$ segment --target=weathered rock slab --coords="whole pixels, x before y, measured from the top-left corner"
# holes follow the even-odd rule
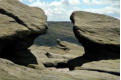
[[[100,14],[93,13],[80,11],[75,11],[77,12],[73,12],[71,16],[71,19],[74,25],[73,30],[75,34],[75,35],[83,46],[84,46],[85,50],[87,56],[95,58],[119,58],[120,50],[120,20],[117,19],[112,17]]]
[[[0,59],[0,79],[3,80],[41,80],[39,79],[44,80],[119,80],[120,78],[120,76],[116,76],[111,74],[101,72],[93,71],[83,70],[67,71],[63,71],[59,69],[60,70],[56,69],[51,70],[49,69],[41,70],[29,68],[23,66],[17,65],[10,61],[4,59]]]
[[[47,29],[47,25],[46,24],[47,18],[43,10],[39,8],[31,7],[28,6],[23,4],[17,0],[1,0],[0,3],[0,57],[8,59],[18,64],[24,65],[33,64],[38,64],[37,60],[36,59],[35,55],[32,54],[28,49],[28,47],[32,45],[35,38],[40,35],[45,33]]]
[[[118,74],[116,75],[120,74],[120,60],[118,59],[116,60],[103,60],[90,62],[86,63],[81,66],[82,68],[83,70],[83,68],[91,71],[91,70],[94,71],[99,71],[106,72],[109,73],[107,72],[114,74],[112,73],[116,74],[114,73]]]

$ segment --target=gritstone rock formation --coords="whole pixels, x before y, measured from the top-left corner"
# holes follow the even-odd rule
[[[27,48],[32,45],[34,39],[39,35],[45,33],[47,29],[46,22],[47,18],[45,14],[42,9],[38,8],[29,7],[21,3],[17,0],[1,0],[0,3],[0,57],[4,58],[9,59],[14,62],[18,64],[24,65],[33,64],[38,64],[38,63],[35,56],[30,52]]]
[[[120,52],[120,21],[118,19],[111,17],[99,14],[91,13],[90,12],[76,11],[77,12],[73,12],[71,16],[71,19],[74,25],[73,30],[75,34],[75,35],[83,46],[84,46],[85,50],[85,56],[93,59],[112,59],[119,58]]]
[[[59,45],[53,47],[41,46],[32,45],[32,44],[34,40],[37,36],[45,33],[47,29],[46,24],[46,16],[43,11],[39,8],[34,8],[24,5],[16,0],[0,0],[0,80],[81,80],[119,80],[120,76],[119,67],[119,60],[102,60],[93,62],[89,62],[89,58],[103,58],[101,57],[102,55],[105,59],[108,55],[110,59],[111,58],[117,58],[119,54],[119,40],[118,42],[119,34],[118,29],[117,29],[119,22],[119,20],[113,18],[105,19],[105,16],[98,16],[101,18],[96,18],[97,23],[93,18],[98,17],[96,13],[93,17],[93,13],[87,13],[85,11],[82,17],[79,12],[78,14],[75,19],[80,19],[76,22],[73,17],[72,20],[74,23],[78,22],[79,26],[75,24],[74,28],[74,30],[75,34],[82,44],[84,45],[86,52],[84,55],[87,57],[83,57],[84,50],[82,46],[71,43],[64,41],[60,41],[59,39]],[[104,26],[114,25],[112,26],[117,26],[116,28],[114,27],[104,29],[105,34],[103,39],[101,39],[103,36],[100,37],[101,33],[97,34],[96,32],[96,38],[95,36],[91,39],[92,36],[88,35],[89,34],[93,33],[93,29],[89,28],[89,32],[87,28],[89,27],[89,26],[94,27],[94,25],[98,27],[103,30],[100,26],[104,22],[106,25]],[[95,24],[93,25],[89,24],[88,27],[82,31],[87,33],[84,33],[84,34],[89,36],[89,39],[82,36],[81,35],[82,33],[78,30],[82,30],[81,29],[79,25],[80,21],[82,18],[81,23],[82,21],[84,25],[88,25],[84,22],[91,23],[94,23],[89,20],[93,19]],[[86,63],[80,68],[81,70],[68,71],[70,70],[67,68],[71,68],[71,66],[75,66],[75,63],[70,63],[73,62],[80,63],[83,58],[84,62],[88,62],[90,63]],[[77,56],[82,56],[82,58],[81,59]],[[96,28],[94,31],[98,32]],[[109,52],[105,54],[102,53],[105,52]],[[45,70],[44,64],[47,68]],[[99,21],[102,19],[104,19],[103,21]],[[112,33],[108,34],[108,31]],[[89,42],[89,46],[87,45]],[[108,37],[111,36],[111,38]],[[92,30],[91,32],[90,29]],[[95,54],[98,53],[97,55]],[[87,60],[84,59],[86,58]],[[29,67],[24,67],[27,66]]]

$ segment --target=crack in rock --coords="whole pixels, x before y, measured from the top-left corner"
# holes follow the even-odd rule
[[[7,11],[3,9],[0,9],[0,13],[7,16],[12,18],[19,24],[24,26],[30,30],[33,31],[32,29],[27,26],[27,24],[23,23],[25,22],[20,19],[19,18],[19,17],[14,15],[14,14]]]

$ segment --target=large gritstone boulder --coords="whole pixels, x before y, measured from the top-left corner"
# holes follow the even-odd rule
[[[39,35],[45,33],[47,29],[46,22],[47,18],[45,14],[42,9],[38,8],[35,8],[27,6],[21,3],[17,0],[0,0],[0,57],[4,58],[9,59],[18,64],[24,65],[33,64],[38,64],[38,63],[35,56],[28,50],[28,47],[32,45],[34,39]]]
[[[83,46],[84,46],[85,50],[85,56],[91,59],[115,59],[121,57],[119,56],[120,54],[120,20],[117,19],[112,17],[100,14],[93,13],[80,11],[75,11],[77,12],[73,12],[71,16],[71,19],[74,25],[73,30],[75,34],[75,35]]]

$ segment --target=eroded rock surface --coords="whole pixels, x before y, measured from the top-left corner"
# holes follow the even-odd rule
[[[115,59],[121,57],[119,56],[120,52],[120,21],[118,19],[104,15],[94,13],[79,11],[75,12],[73,12],[72,16],[71,14],[71,19],[74,25],[73,30],[75,34],[75,35],[83,46],[84,46],[85,50],[85,55],[91,58],[96,59]]]
[[[79,56],[83,56],[84,52],[84,48],[82,46],[72,43],[65,41],[60,41],[60,44],[59,44],[55,46],[49,47],[45,46],[41,46],[33,45],[29,48],[33,54],[38,58],[36,59],[40,59],[37,61],[42,61],[43,64],[47,67],[59,67],[61,68],[68,67],[67,61],[68,62],[70,60]],[[69,50],[64,50],[63,48],[67,48]],[[65,47],[61,46],[64,45],[65,45]]]
[[[89,74],[91,76],[85,77],[83,76],[88,76],[84,74],[80,75],[80,78],[83,79],[83,77],[88,79],[90,77],[91,80],[93,74],[93,79],[97,79],[96,80],[98,79],[96,78],[107,79],[105,78],[109,76],[106,74],[110,74],[114,76],[110,79],[117,77],[118,76],[120,76],[120,59],[119,61],[120,55],[120,22],[118,19],[104,15],[94,13],[79,11],[75,11],[77,12],[73,12],[72,16],[71,14],[71,19],[74,25],[73,30],[75,34],[75,35],[80,42],[84,47],[85,51],[85,54],[82,56],[77,57],[68,61],[68,63],[70,70],[76,70],[75,75],[77,77],[80,72],[77,70],[81,70],[81,72]],[[102,73],[106,73],[104,78]],[[101,76],[98,76],[99,75]]]
[[[96,71],[80,70],[71,71],[59,69],[47,69],[41,70],[29,68],[23,66],[17,65],[10,61],[4,59],[0,59],[0,79],[3,80],[41,80],[39,79],[44,80],[119,80],[120,78],[121,77],[110,74]]]
[[[45,33],[47,29],[46,24],[46,16],[42,9],[38,8],[29,7],[21,3],[17,0],[1,0],[0,3],[0,57],[9,59],[18,64],[25,65],[32,64],[36,64],[38,63],[35,56],[30,52],[27,48],[32,45],[34,39],[39,35]]]
[[[104,61],[90,62],[89,56],[91,58],[92,56],[95,57],[95,55],[92,55],[93,52],[95,52],[93,47],[97,46],[96,51],[96,52],[100,52],[99,46],[103,44],[96,41],[95,43],[97,44],[99,43],[99,45],[90,46],[92,43],[90,44],[91,41],[89,41],[89,45],[87,49],[87,45],[83,44],[85,48],[86,52],[85,54],[90,52],[91,49],[91,56],[90,55],[87,57],[83,57],[84,51],[83,47],[79,45],[76,45],[72,43],[69,43],[65,41],[60,41],[58,46],[52,47],[40,46],[40,47],[33,45],[32,47],[33,40],[39,35],[45,33],[47,28],[46,25],[46,17],[44,13],[41,9],[37,8],[31,8],[25,5],[24,5],[16,0],[1,0],[0,3],[0,31],[0,80],[52,80],[119,80],[119,60],[113,61],[114,60]],[[106,49],[107,53],[108,52],[112,49],[112,56],[116,50],[116,52],[118,52],[116,46],[119,47],[119,43],[115,43],[115,39],[111,45],[113,47],[109,47],[107,52],[107,46],[106,45]],[[78,70],[70,71],[69,72],[69,68],[77,66]],[[116,34],[118,30],[116,28]],[[89,47],[91,47],[92,48],[88,50]],[[86,63],[83,66],[82,63]],[[21,66],[25,65],[29,67]],[[108,40],[105,44],[107,45]],[[79,69],[78,67],[77,63],[78,65],[79,63]],[[102,47],[100,48],[104,50]],[[115,18],[114,21],[115,23]],[[96,55],[97,58],[98,56]],[[1,59],[4,58],[6,59]],[[90,60],[93,61],[95,60]],[[16,65],[19,64],[21,65]],[[47,68],[44,67],[46,66]]]
[[[75,80],[77,79],[68,74],[54,71],[46,70],[41,70],[29,68],[23,66],[17,65],[10,61],[4,59],[0,59],[0,66],[1,64],[0,69],[0,80]]]
[[[83,71],[83,67],[86,71],[86,69],[90,71],[97,71],[102,72],[100,71],[105,72],[112,74],[119,75],[120,75],[120,64],[119,66],[120,60],[118,59],[114,60],[103,60],[90,62],[83,64],[82,69]]]

